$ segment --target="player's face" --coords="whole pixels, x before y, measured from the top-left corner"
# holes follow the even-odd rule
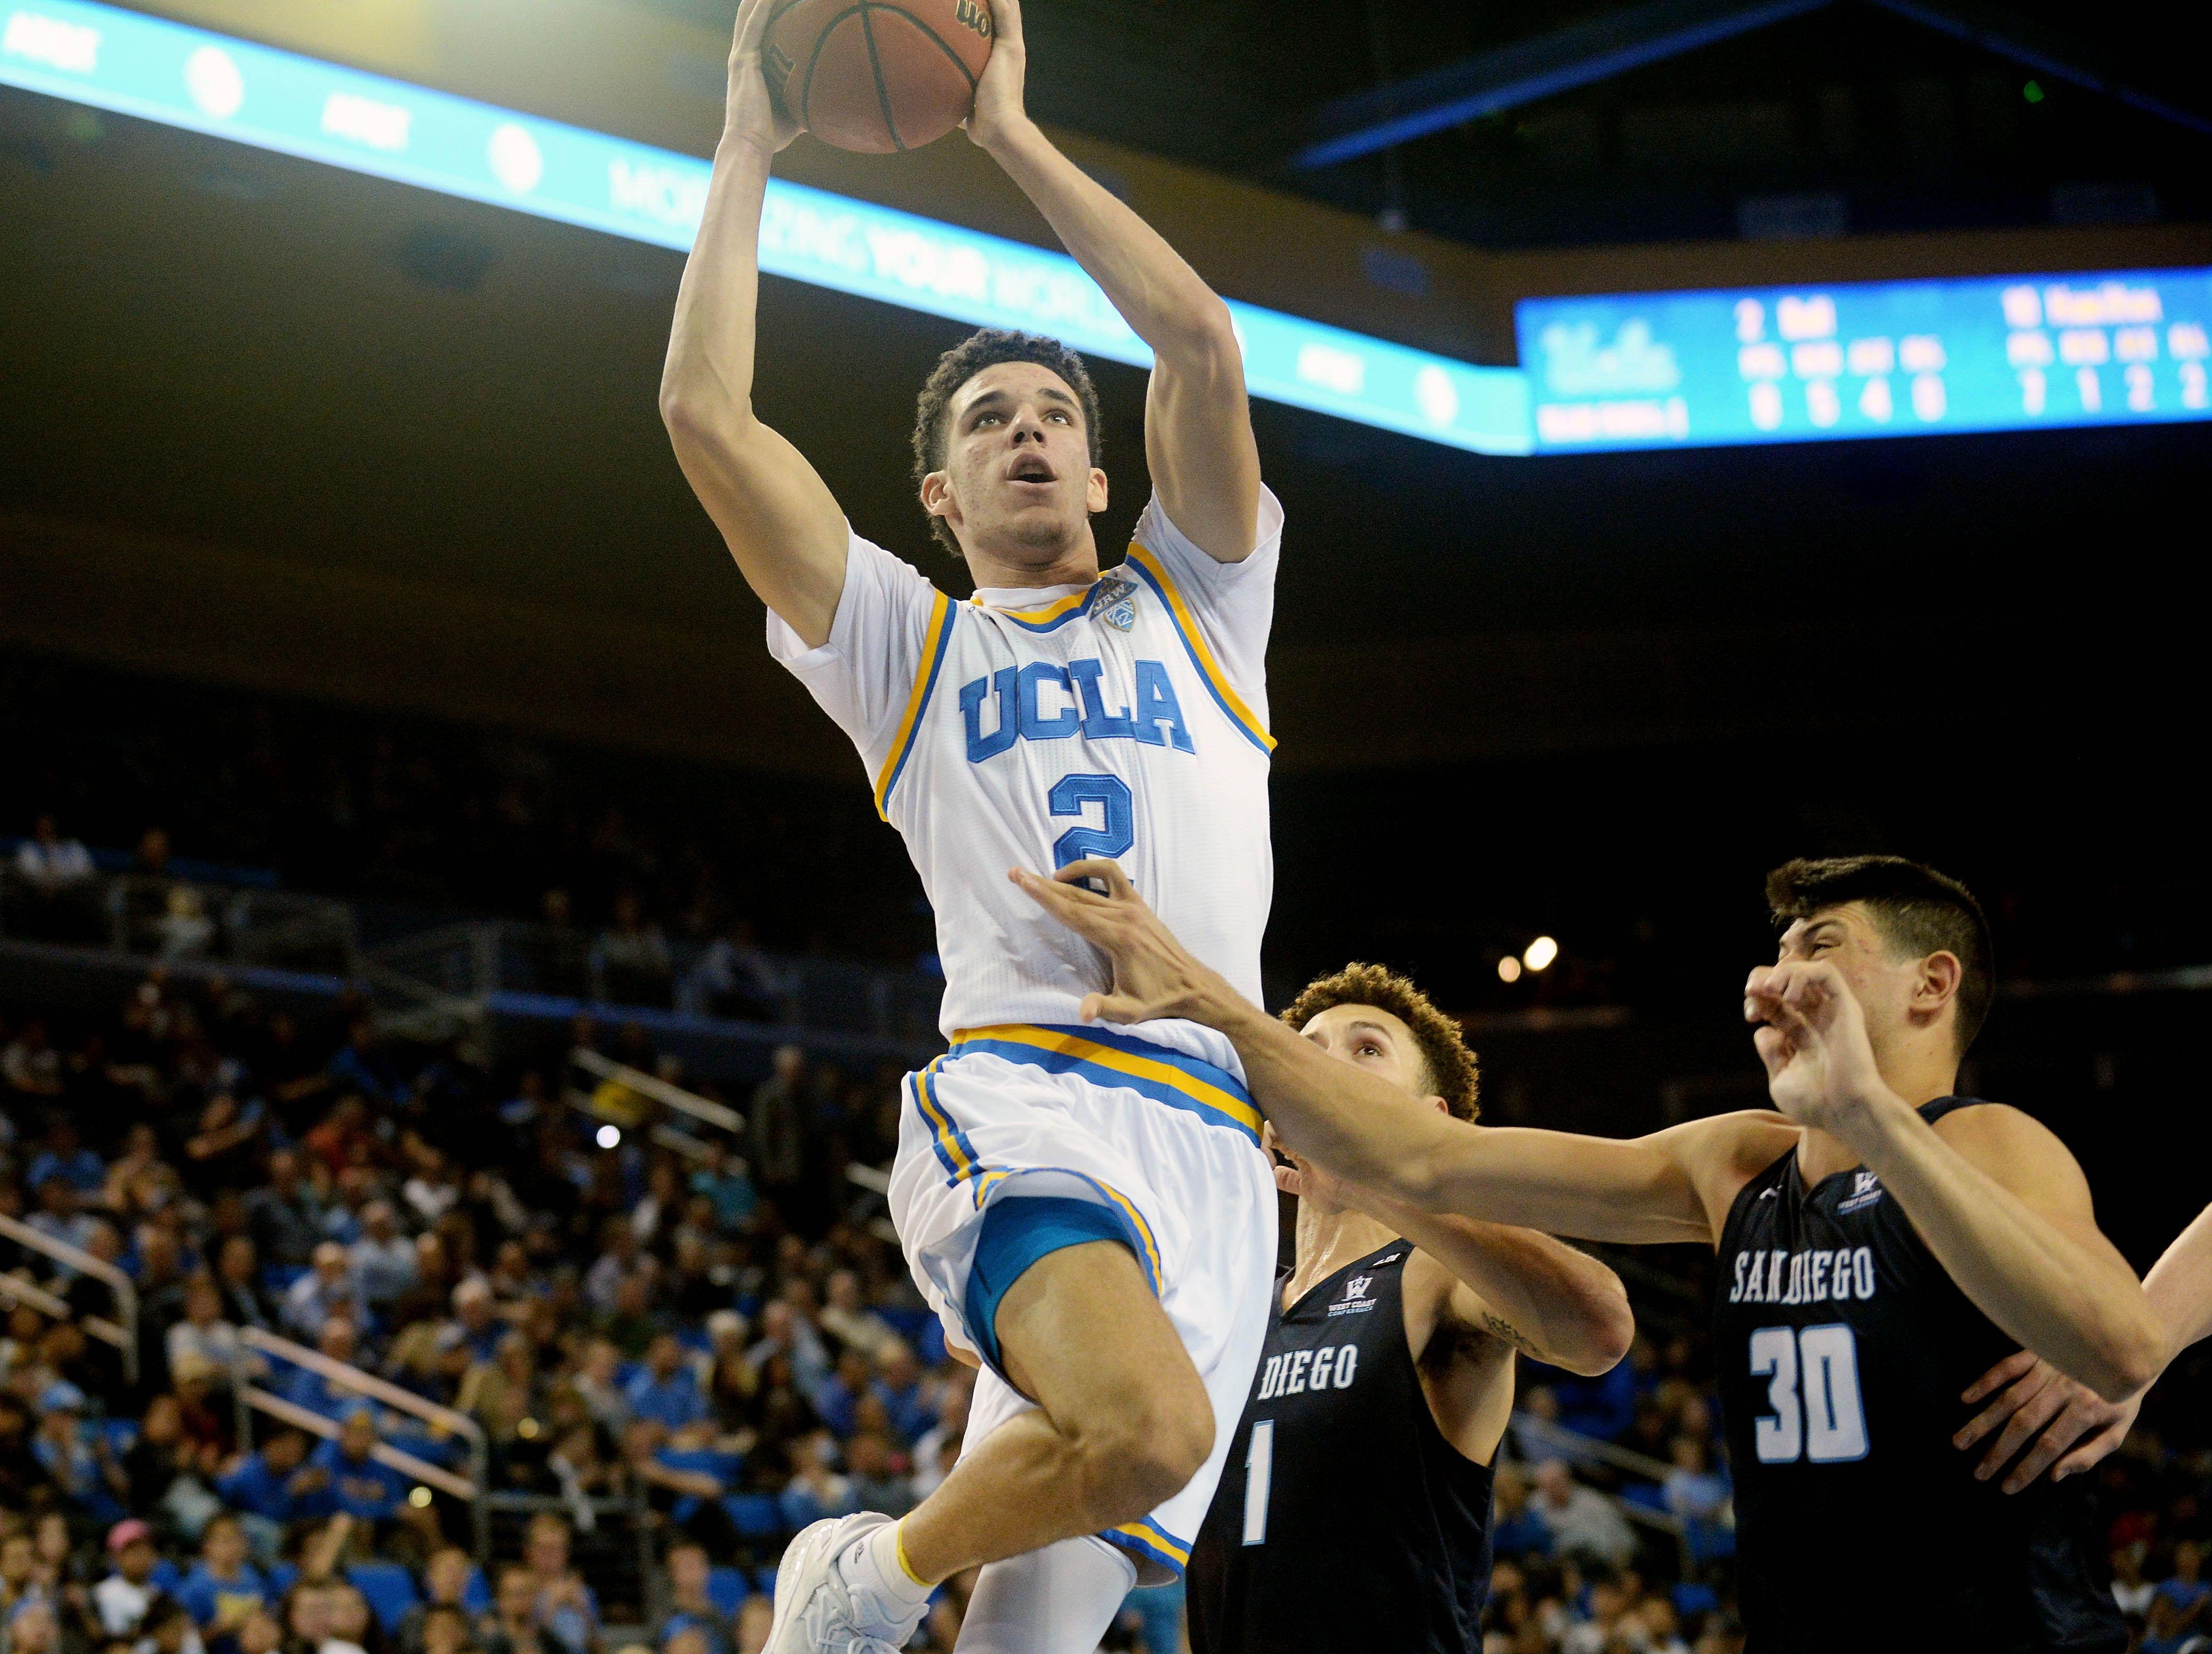
[[[1920,974],[1917,960],[1898,958],[1866,906],[1853,901],[1820,911],[1790,924],[1780,938],[1778,958],[1827,961],[1842,975],[1866,1014],[1870,1035],[1877,1038],[1904,1022]]]
[[[1303,1030],[1304,1036],[1335,1058],[1368,1069],[1413,1096],[1422,1096],[1427,1090],[1426,1072],[1419,1048],[1410,1029],[1399,1017],[1378,1008],[1346,1004],[1332,1007],[1314,1017]]]
[[[963,545],[1013,562],[1048,561],[1081,539],[1091,513],[1106,508],[1105,474],[1091,465],[1083,409],[1073,391],[1058,375],[1038,363],[1011,362],[994,365],[974,376],[954,396],[948,423],[945,462],[940,488],[924,487],[924,504],[945,518]]]

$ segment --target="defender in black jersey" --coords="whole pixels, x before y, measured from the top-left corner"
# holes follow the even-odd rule
[[[1364,1209],[1464,1212],[1565,1236],[1618,1242],[1698,1241],[1726,1249],[1717,1323],[1751,1654],[1883,1645],[1983,1651],[2121,1650],[2126,1638],[2063,1487],[2041,1484],[2014,1498],[1975,1478],[1949,1439],[1970,1417],[1961,1391],[2008,1343],[2022,1345],[2110,1402],[2132,1397],[2155,1376],[2169,1336],[2125,1262],[2100,1231],[2081,1169],[2057,1137],[2017,1110],[1953,1101],[1957,1070],[1994,992],[1988,931],[1978,903],[1957,882],[1899,857],[1794,862],[1770,875],[1767,894],[1783,932],[1778,963],[1751,972],[1743,1002],[1776,1108],[1696,1120],[1632,1142],[1468,1125],[1437,1117],[1291,1037],[1177,945],[1109,863],[1078,863],[1060,878],[1102,880],[1107,894],[1029,879],[1024,888],[1114,960],[1116,985],[1085,1009],[1115,1021],[1183,1015],[1224,1030],[1236,1044],[1251,1091],[1286,1144],[1346,1186]]]
[[[1188,1569],[1188,1609],[1194,1654],[1468,1654],[1480,1645],[1480,1618],[1488,1582],[1492,1461],[1510,1413],[1516,1348],[1581,1373],[1605,1372],[1625,1354],[1634,1328],[1620,1281],[1599,1262],[1540,1233],[1458,1218],[1417,1218],[1418,1245],[1384,1223],[1304,1189],[1304,1168],[1293,1163],[1279,1178],[1299,1199],[1294,1266],[1282,1275],[1261,1366]],[[1318,1047],[1463,1120],[1475,1117],[1475,1065],[1457,1027],[1401,977],[1356,965],[1310,985],[1284,1016]]]

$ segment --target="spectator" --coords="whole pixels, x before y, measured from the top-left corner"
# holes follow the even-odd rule
[[[846,1446],[849,1494],[856,1508],[881,1512],[894,1518],[902,1517],[913,1508],[915,1502],[908,1477],[894,1467],[888,1443],[879,1434],[864,1430],[852,1436]]]
[[[822,1329],[860,1353],[870,1363],[882,1362],[892,1346],[901,1342],[889,1323],[863,1303],[859,1278],[851,1269],[838,1269],[829,1277],[827,1301],[818,1318]]]
[[[718,1227],[726,1233],[737,1231],[752,1220],[758,1208],[758,1195],[749,1176],[722,1139],[710,1136],[707,1141],[702,1161],[692,1172],[689,1182],[692,1192],[708,1198]]]
[[[647,1349],[643,1368],[625,1388],[624,1397],[630,1415],[652,1420],[672,1433],[696,1423],[707,1417],[708,1410],[695,1373],[676,1339],[665,1332],[653,1339]]]
[[[2202,1578],[2203,1548],[2197,1542],[2183,1538],[2174,1545],[2172,1573],[2155,1587],[2158,1596],[2172,1603],[2176,1612],[2176,1628],[2185,1632],[2207,1630],[2207,1603],[2212,1601],[2212,1586]]]
[[[217,1481],[217,1492],[244,1524],[257,1554],[272,1560],[285,1526],[307,1513],[307,1500],[328,1488],[328,1473],[306,1463],[309,1450],[307,1434],[297,1429],[283,1429],[271,1433],[256,1451],[236,1457]]]
[[[973,1371],[961,1366],[946,1383],[938,1418],[914,1441],[912,1484],[916,1502],[927,1497],[951,1471],[960,1453],[972,1399]]]
[[[1679,1520],[1711,1523],[1720,1519],[1730,1496],[1726,1480],[1708,1469],[1708,1449],[1703,1438],[1684,1433],[1674,1438],[1670,1452],[1674,1468],[1663,1482],[1667,1507]]]
[[[736,918],[705,951],[684,984],[683,1008],[696,1014],[751,1021],[782,1021],[790,1020],[792,985],[787,973],[757,947],[753,927],[748,920]]]
[[[251,1327],[265,1331],[275,1330],[278,1321],[278,1312],[259,1285],[257,1244],[245,1233],[227,1236],[219,1250],[216,1280],[223,1318],[240,1328]]]
[[[671,1003],[673,977],[670,954],[660,929],[646,919],[635,893],[625,890],[615,897],[611,924],[600,933],[590,954],[590,966],[601,997],[612,1004],[667,1006]]]
[[[336,1419],[352,1410],[359,1402],[361,1392],[341,1382],[333,1381],[312,1366],[293,1366],[283,1383],[283,1397],[293,1404],[327,1418]],[[356,1334],[353,1322],[341,1314],[330,1317],[322,1325],[316,1346],[319,1353],[331,1360],[350,1366],[356,1365]]]
[[[0,1079],[16,1100],[58,1100],[64,1094],[62,1057],[52,1044],[42,1019],[27,1019],[16,1036],[0,1050]],[[27,1180],[34,1189],[42,1179],[36,1173],[49,1163],[44,1153],[33,1162],[33,1174]]]
[[[804,1172],[803,1102],[807,1075],[804,1049],[797,1045],[786,1045],[775,1052],[771,1075],[755,1089],[747,1117],[750,1175],[763,1193],[773,1200],[786,1201],[799,1182]]]
[[[386,1312],[415,1283],[419,1270],[414,1239],[402,1233],[391,1203],[380,1199],[368,1201],[360,1210],[360,1237],[351,1244],[350,1267],[367,1306],[374,1312]]]
[[[171,1370],[195,1356],[219,1370],[234,1383],[245,1376],[256,1360],[240,1342],[238,1329],[222,1317],[222,1296],[213,1277],[203,1272],[186,1281],[183,1298],[184,1318],[169,1327],[166,1340],[167,1359]]]
[[[520,1564],[503,1568],[499,1575],[495,1612],[478,1627],[478,1642],[484,1654],[556,1654],[549,1639],[542,1633],[539,1619],[539,1580],[529,1566]]]
[[[604,1338],[594,1338],[586,1347],[573,1385],[596,1422],[611,1436],[620,1436],[629,1421],[629,1407],[626,1390],[619,1378],[620,1354],[612,1342]]]
[[[106,1547],[113,1571],[93,1587],[92,1600],[100,1629],[110,1638],[135,1638],[158,1590],[149,1583],[160,1554],[151,1530],[144,1521],[131,1518],[114,1524],[106,1534]]]
[[[869,1390],[883,1407],[887,1422],[901,1444],[917,1442],[936,1422],[933,1403],[919,1363],[908,1344],[894,1336],[878,1355],[878,1372]]]
[[[31,1160],[26,1181],[36,1189],[51,1178],[61,1178],[81,1199],[100,1196],[106,1187],[107,1169],[100,1156],[82,1144],[76,1125],[67,1113],[58,1112],[50,1118],[41,1151]],[[52,1058],[52,1070],[41,1066],[40,1074],[51,1071],[54,1078],[53,1095],[60,1095],[59,1057],[47,1042],[43,1025],[35,1021],[26,1024],[24,1039],[34,1040],[43,1059]]]
[[[457,1603],[436,1603],[421,1608],[422,1615],[420,1637],[413,1654],[467,1654],[471,1648],[471,1629],[467,1611]]]
[[[703,1645],[696,1654],[732,1654],[735,1628],[708,1596],[710,1570],[708,1552],[699,1544],[685,1542],[670,1547],[665,1560],[671,1607],[652,1634],[653,1645],[668,1654],[672,1639],[681,1632],[694,1631],[703,1639]]]
[[[352,1093],[382,1109],[396,1109],[408,1099],[409,1088],[378,1043],[373,1020],[364,1015],[355,1019],[349,1026],[346,1043],[332,1058],[326,1071],[332,1084],[342,1093]]]
[[[387,1523],[401,1514],[410,1488],[404,1477],[373,1455],[379,1437],[374,1411],[363,1403],[344,1415],[337,1437],[324,1440],[311,1455],[308,1464],[328,1478],[322,1491],[310,1497],[311,1506],[333,1509],[362,1523]]]
[[[286,1294],[284,1316],[289,1329],[295,1336],[311,1341],[318,1340],[331,1318],[355,1321],[358,1298],[350,1260],[344,1246],[333,1239],[315,1244],[311,1255],[311,1268],[295,1281]]]
[[[61,837],[55,816],[43,812],[36,818],[32,836],[19,844],[13,863],[24,903],[21,928],[36,939],[55,942],[86,943],[101,941],[103,930],[97,900],[95,864],[82,842]]]
[[[513,1445],[525,1421],[533,1420],[542,1410],[543,1396],[530,1341],[522,1332],[510,1330],[501,1338],[495,1360],[471,1364],[464,1378],[455,1405],[477,1420],[493,1442],[503,1447]]]
[[[460,1614],[459,1645],[465,1646],[473,1641],[473,1629],[467,1620],[465,1599],[476,1567],[469,1552],[447,1544],[433,1552],[424,1570],[424,1599],[410,1607],[398,1626],[394,1639],[398,1654],[445,1654],[426,1650],[426,1620],[434,1612],[448,1610]]]
[[[2155,1593],[2155,1586],[2143,1577],[2142,1570],[2145,1546],[2140,1542],[2117,1548],[2110,1555],[2115,1601],[2124,1615],[2140,1619],[2146,1616]]]
[[[858,1427],[857,1410],[860,1398],[868,1391],[869,1367],[866,1355],[860,1349],[848,1347],[838,1358],[833,1372],[811,1397],[825,1424],[840,1438],[849,1437]]]
[[[603,1645],[597,1596],[570,1565],[570,1530],[568,1524],[557,1516],[541,1514],[532,1518],[526,1530],[525,1560],[535,1579],[537,1621],[563,1654],[602,1654]]]
[[[61,1645],[59,1622],[55,1606],[50,1598],[41,1596],[23,1600],[7,1617],[6,1630],[10,1654],[60,1654]]]
[[[249,1561],[249,1542],[237,1518],[226,1514],[211,1520],[202,1536],[201,1560],[180,1584],[175,1595],[206,1640],[210,1654],[234,1654],[240,1625],[269,1604],[270,1596],[265,1577]]]
[[[1533,1511],[1550,1531],[1553,1549],[1562,1554],[1578,1554],[1601,1560],[1617,1568],[1626,1566],[1634,1555],[1635,1537],[1613,1502],[1604,1495],[1572,1481],[1563,1461],[1550,1460],[1537,1467]]]
[[[468,1363],[487,1362],[495,1359],[507,1325],[500,1320],[489,1284],[481,1276],[471,1275],[459,1281],[450,1293],[453,1314],[438,1336],[441,1350],[464,1354]]]
[[[290,1148],[277,1148],[270,1154],[266,1184],[251,1191],[246,1197],[247,1232],[261,1257],[272,1264],[290,1269],[307,1266],[322,1237],[323,1203],[304,1178],[299,1155]]]

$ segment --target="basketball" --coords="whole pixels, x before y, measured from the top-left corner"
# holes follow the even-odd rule
[[[976,82],[991,52],[994,19],[988,0],[782,0],[769,22],[763,43],[763,64],[771,93],[803,127],[834,147],[865,153],[888,153],[921,147],[951,131],[970,112]]]

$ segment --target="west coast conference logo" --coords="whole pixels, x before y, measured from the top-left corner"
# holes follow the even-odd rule
[[[1852,1193],[1838,1208],[1839,1214],[1849,1214],[1872,1205],[1882,1198],[1883,1191],[1875,1173],[1862,1171],[1855,1173]]]
[[[1328,1313],[1332,1317],[1345,1314],[1361,1313],[1372,1311],[1376,1302],[1367,1296],[1372,1280],[1370,1275],[1363,1275],[1349,1278],[1346,1282],[1342,1299],[1329,1306]]]

